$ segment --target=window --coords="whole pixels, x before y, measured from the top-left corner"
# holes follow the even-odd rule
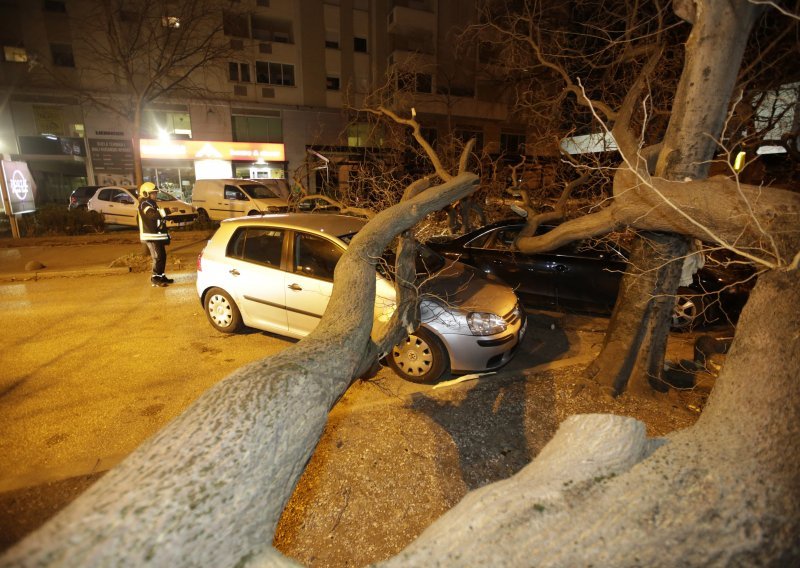
[[[428,127],[421,127],[420,132],[424,140],[426,140],[433,148],[436,145],[438,136],[437,129]]]
[[[294,86],[295,82],[293,65],[259,61],[256,64],[256,82],[261,83],[275,85]]]
[[[44,0],[44,10],[48,12],[63,13],[65,14],[67,12],[66,8],[66,4],[65,0]]]
[[[462,128],[455,129],[454,133],[455,137],[463,143],[465,144],[474,137],[475,141],[474,151],[480,152],[483,147],[483,131],[470,128]]]
[[[332,30],[326,30],[325,37],[325,47],[333,49],[339,49],[340,45],[339,36],[339,32]]]
[[[364,147],[368,145],[368,140],[370,135],[371,127],[370,123],[359,123],[348,125],[348,146],[353,147]]]
[[[240,230],[231,240],[228,247],[227,256],[268,266],[279,268],[281,263],[283,236],[283,231],[269,228],[252,228]]]
[[[180,28],[180,18],[176,16],[162,16],[162,27],[173,28],[171,29],[176,29]]]
[[[500,139],[500,147],[503,152],[514,154],[521,154],[525,152],[525,148],[526,138],[524,134],[516,133],[501,132]]]
[[[335,267],[343,252],[341,248],[329,240],[316,236],[298,232],[295,237],[294,256],[295,260],[294,271],[299,274],[332,281]]]
[[[4,58],[6,62],[13,62],[24,63],[28,61],[28,56],[26,51],[24,47],[3,46],[4,54]]]
[[[359,37],[354,37],[354,52],[367,53],[367,39]]]
[[[249,27],[249,23],[247,15],[230,12],[223,12],[223,33],[228,36],[246,38],[250,38]]]
[[[233,185],[224,185],[224,199],[242,201],[248,201],[248,199],[242,190],[237,187]]]
[[[121,189],[109,188],[100,191],[97,195],[97,199],[102,201],[111,202],[133,204],[134,202],[132,197],[125,191]]]
[[[280,116],[273,117],[263,116],[245,116],[233,115],[232,120],[233,140],[237,142],[266,142],[279,143],[283,142],[282,129],[282,120]]]
[[[326,89],[333,91],[340,91],[340,77],[328,76],[326,79]]]
[[[432,93],[432,79],[431,75],[427,74],[415,74],[415,91],[421,93]]]
[[[191,139],[192,132],[190,116],[188,112],[174,112],[155,110],[146,110],[143,118],[142,131],[148,138],[162,138],[166,136],[176,139]]]
[[[249,63],[233,62],[229,62],[229,80],[237,82],[251,82],[250,67]]]
[[[75,67],[74,57],[71,45],[67,44],[50,44],[52,60],[54,65],[61,67]]]

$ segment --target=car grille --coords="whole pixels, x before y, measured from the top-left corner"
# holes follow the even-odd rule
[[[521,309],[518,302],[511,311],[506,314],[502,316],[509,326],[514,325],[518,321],[519,321],[522,316]]]

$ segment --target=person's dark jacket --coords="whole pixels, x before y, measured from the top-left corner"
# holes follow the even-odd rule
[[[151,199],[144,199],[140,201],[138,209],[138,222],[141,241],[164,241],[168,242],[170,239],[166,224],[166,213],[159,209],[157,203]]]

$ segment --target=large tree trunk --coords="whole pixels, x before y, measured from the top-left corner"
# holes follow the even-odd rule
[[[513,477],[472,492],[385,566],[586,566],[788,566],[800,564],[800,433],[800,322],[800,281],[796,272],[773,272],[762,276],[745,310],[727,361],[703,414],[695,425],[661,440],[646,440],[644,425],[630,418],[597,415],[577,416],[564,422],[554,438],[531,464]],[[741,418],[746,407],[747,421]]]
[[[621,280],[620,291],[601,351],[587,369],[587,373],[609,392],[615,396],[627,389],[640,394],[652,393],[651,384],[660,382],[674,302],[674,294],[681,272],[682,258],[687,249],[685,239],[665,234],[653,233],[644,233],[635,239],[635,245],[632,249],[628,270]]]
[[[695,23],[686,46],[685,64],[675,97],[670,121],[655,170],[655,176],[668,180],[699,179],[707,176],[709,162],[717,151],[717,140],[721,134],[731,95],[748,36],[759,9],[745,1],[735,2],[676,2],[676,9],[680,15]],[[675,266],[688,249],[684,238],[675,236],[665,239],[663,248],[672,248],[666,257],[653,257],[643,253],[644,247],[636,247],[631,262],[633,268],[622,280],[622,288],[629,288],[628,292],[620,295],[610,324],[605,346],[589,370],[601,384],[613,387],[615,393],[622,392],[630,381],[640,388],[650,381],[660,381],[670,321],[666,310],[677,289],[678,279]],[[641,286],[632,281],[641,267],[645,272],[656,271],[658,278],[651,287],[649,277]],[[635,156],[624,156],[631,163],[636,163]],[[635,291],[643,296],[631,299]]]

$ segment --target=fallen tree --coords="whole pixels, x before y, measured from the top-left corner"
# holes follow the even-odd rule
[[[319,325],[308,337],[278,354],[244,367],[224,379],[55,517],[0,558],[2,566],[68,565],[73,566],[117,566],[150,564],[165,566],[242,566],[261,554],[281,556],[271,548],[272,537],[281,513],[323,431],[329,411],[351,382],[418,325],[413,286],[403,286],[404,270],[415,271],[406,246],[400,254],[407,262],[399,264],[398,307],[386,325],[373,331],[376,263],[395,236],[407,231],[424,216],[476,190],[479,178],[465,171],[469,144],[458,174],[431,188],[428,180],[420,180],[408,188],[405,201],[376,215],[356,236],[335,268],[335,283],[330,303]]]

